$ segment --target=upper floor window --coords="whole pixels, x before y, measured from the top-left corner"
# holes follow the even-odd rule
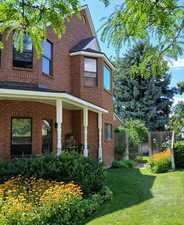
[[[97,59],[93,58],[84,58],[84,75],[85,79],[84,80],[84,84],[87,86],[92,86],[90,87],[97,86]]]
[[[13,49],[13,66],[15,67],[28,68],[32,68],[33,66],[33,52],[32,43],[28,35],[26,35],[24,37],[24,41],[23,50],[24,51],[20,52],[16,50],[16,45],[14,42]]]
[[[43,49],[42,64],[42,72],[49,75],[52,75],[53,71],[53,44],[47,40],[46,39],[43,43]]]
[[[104,132],[104,136],[105,140],[112,140],[112,124],[105,123]]]
[[[109,91],[111,91],[111,73],[110,69],[106,66],[104,66],[104,89],[105,89]]]

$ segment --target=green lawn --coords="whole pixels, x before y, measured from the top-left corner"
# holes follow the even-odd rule
[[[114,169],[108,171],[108,184],[111,189],[114,193],[114,197],[113,200],[102,207],[86,225],[184,225],[184,171],[180,171],[157,175],[158,176],[147,173],[145,170],[131,169]]]

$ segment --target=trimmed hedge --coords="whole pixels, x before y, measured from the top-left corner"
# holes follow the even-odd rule
[[[134,168],[135,166],[135,161],[131,160],[114,160],[112,163],[112,167],[115,168]]]
[[[184,168],[184,141],[177,141],[174,146],[174,152],[175,164],[177,168]]]
[[[21,159],[17,160],[5,161],[4,160],[0,161],[0,184],[12,177],[19,175],[26,177],[31,177],[40,178],[48,180],[62,181],[66,183],[73,181],[80,186],[83,192],[88,195],[89,194],[96,193],[101,190],[105,183],[105,170],[103,164],[97,161],[90,158],[83,157],[83,156],[77,153],[70,153],[64,152],[59,156],[52,154],[45,154],[33,157],[32,159]]]

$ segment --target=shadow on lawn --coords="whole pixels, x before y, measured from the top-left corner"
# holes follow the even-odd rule
[[[137,169],[112,169],[108,170],[108,181],[107,179],[108,185],[113,192],[113,200],[107,203],[90,218],[87,222],[89,222],[94,219],[114,212],[121,209],[130,207],[134,205],[138,204],[147,200],[153,198],[153,196],[151,190],[152,187],[155,179],[155,176],[153,176],[141,173],[141,170]]]

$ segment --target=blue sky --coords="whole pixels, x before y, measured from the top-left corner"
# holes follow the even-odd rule
[[[114,10],[116,6],[117,5],[122,3],[122,0],[112,0],[110,6],[106,7],[104,5],[100,0],[81,0],[82,4],[87,4],[90,10],[94,24],[96,31],[98,31],[104,21],[103,18],[108,17]],[[184,81],[184,58],[181,58],[176,61],[173,60],[171,64],[170,62],[170,72],[172,76],[172,79],[171,86],[176,86],[177,82],[182,81]],[[115,50],[111,45],[109,48],[107,43],[103,43],[100,39],[100,32],[98,32],[97,35],[100,42],[101,47],[103,52],[104,52],[110,57],[115,55]],[[175,96],[178,98],[184,97],[184,96]]]

